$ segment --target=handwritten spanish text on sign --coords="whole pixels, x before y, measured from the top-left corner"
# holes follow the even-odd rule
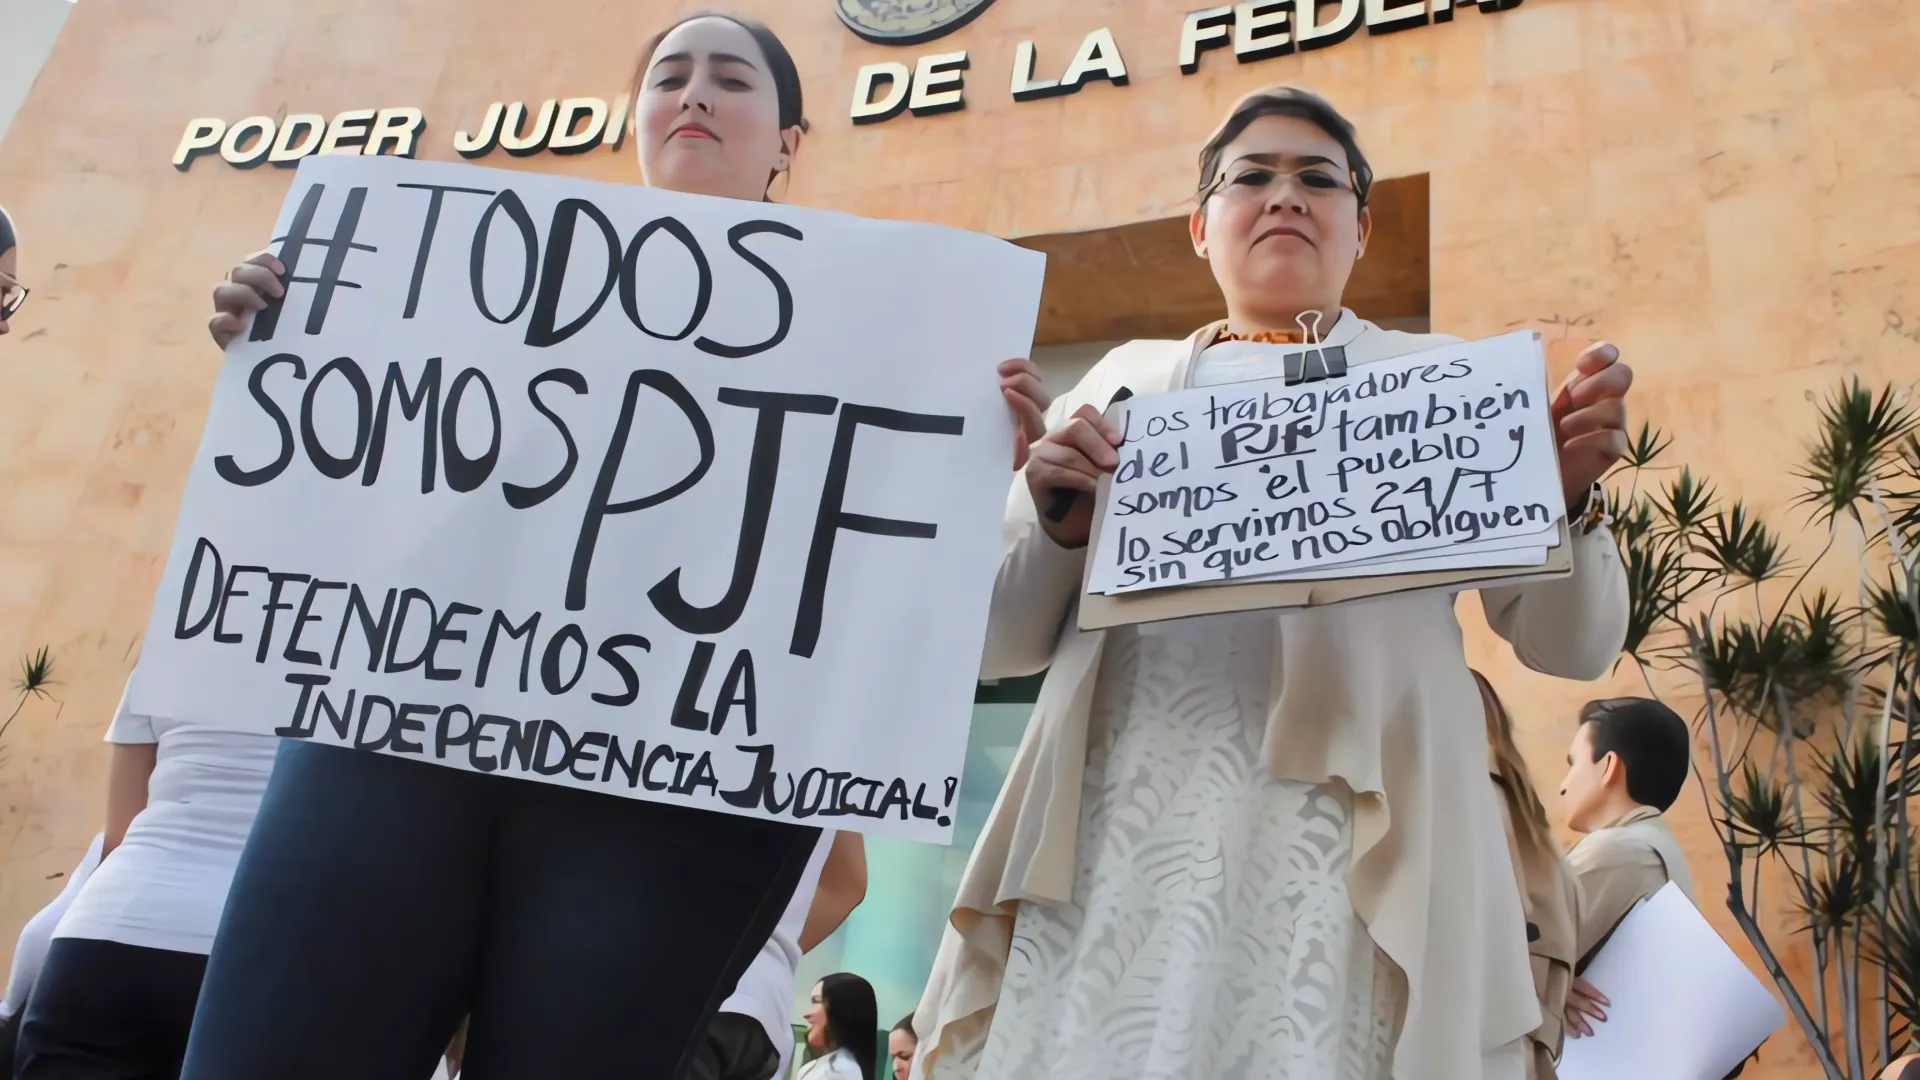
[[[1522,332],[1352,367],[1345,377],[1291,386],[1272,379],[1184,390],[1127,402],[1119,465],[1105,506],[1089,591],[1110,594],[1362,563],[1377,573],[1380,556],[1427,554],[1549,532],[1566,512],[1550,425],[1543,352],[1534,334]]]
[[[330,156],[302,163],[274,235],[292,280],[286,305],[259,314],[222,367],[133,686],[131,708],[631,797],[927,840],[948,838],[1001,533],[1013,435],[994,366],[1030,349],[1044,260],[985,235],[460,165]]]

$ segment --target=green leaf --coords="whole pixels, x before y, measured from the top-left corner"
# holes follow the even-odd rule
[[[1855,375],[1847,384],[1832,392],[1820,407],[1820,428],[1797,474],[1809,486],[1796,502],[1813,507],[1817,519],[1829,523],[1843,515],[1859,518],[1857,505],[1869,497],[1871,481],[1892,475],[1893,459],[1901,441],[1913,432],[1920,417],[1911,407],[1897,400],[1893,386],[1882,386],[1877,395],[1869,392]]]

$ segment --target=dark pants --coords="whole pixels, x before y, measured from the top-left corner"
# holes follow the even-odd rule
[[[714,1016],[695,1052],[692,1064],[681,1080],[772,1080],[779,1070],[780,1058],[778,1051],[759,1022],[747,1016],[722,1012]]]
[[[19,1023],[14,1075],[20,1080],[170,1080],[179,1076],[207,958],[197,954],[140,947],[109,941],[56,937]]]
[[[774,929],[820,836],[818,830],[479,774],[323,745],[284,743],[236,874],[210,962],[183,1074],[189,1080],[419,1080],[430,1075],[463,1016],[472,1015],[462,1074],[466,1080],[668,1080],[676,1075],[707,1022]]]

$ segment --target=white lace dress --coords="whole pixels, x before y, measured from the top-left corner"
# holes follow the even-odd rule
[[[1268,775],[1259,749],[1272,691],[1274,617],[1251,612],[1110,631],[1093,706],[1072,906],[1021,905],[995,1018],[971,1075],[978,1080],[1383,1080],[1390,1075],[1398,982],[1352,910],[1346,885],[1352,844],[1346,787],[1279,781]]]

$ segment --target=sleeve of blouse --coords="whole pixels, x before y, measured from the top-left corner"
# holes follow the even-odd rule
[[[1532,670],[1564,678],[1588,681],[1603,677],[1617,660],[1625,639],[1629,614],[1626,572],[1611,532],[1604,525],[1573,537],[1574,572],[1569,577],[1484,591],[1479,595],[1490,627],[1513,646],[1516,656]]]
[[[109,725],[104,740],[111,744],[133,745],[152,744],[158,742],[151,718],[143,715],[131,713],[128,709],[127,691],[124,690],[113,718]]]
[[[1003,529],[1005,552],[993,593],[980,677],[994,679],[1026,676],[1047,668],[1082,579],[1086,548],[1068,549],[1054,542],[1041,527],[1024,472],[1014,476],[1006,507]],[[1096,365],[1072,390],[1055,400],[1046,417],[1050,431],[1083,404],[1096,399],[1104,374],[1102,365]]]

